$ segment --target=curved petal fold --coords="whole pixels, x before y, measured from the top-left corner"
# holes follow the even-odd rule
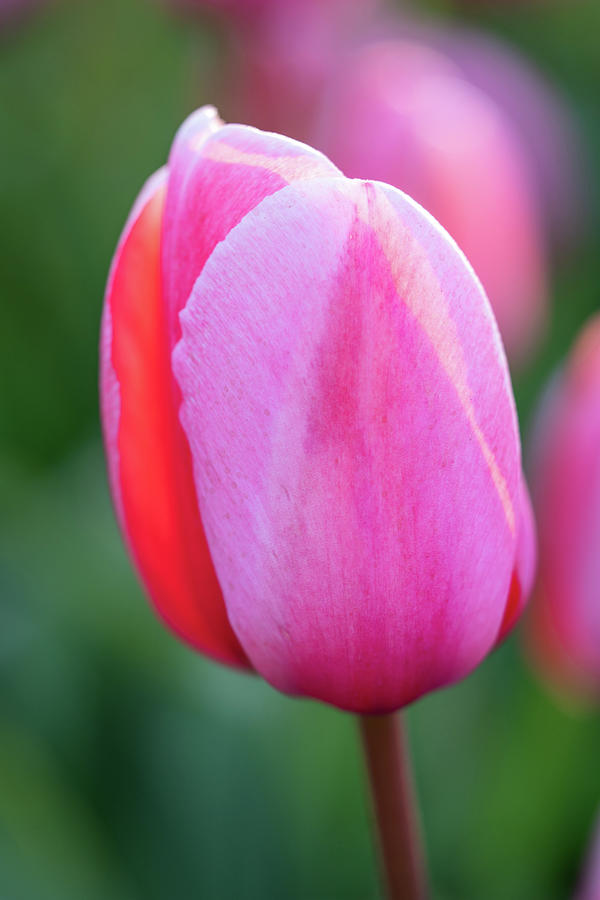
[[[213,107],[205,107],[192,114],[181,127],[174,141],[169,160],[170,174],[163,233],[163,275],[172,347],[180,337],[178,315],[185,305],[195,282],[214,248],[242,218],[266,197],[292,182],[317,177],[342,176],[338,169],[322,154],[308,146],[285,137],[245,126],[221,123]]]

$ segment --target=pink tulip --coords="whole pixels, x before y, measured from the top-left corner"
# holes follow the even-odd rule
[[[347,58],[329,87],[314,141],[350,176],[385,180],[406,191],[431,212],[455,239],[478,273],[489,297],[510,357],[520,361],[537,338],[545,312],[545,270],[542,234],[535,197],[528,175],[528,166],[518,138],[506,116],[491,98],[466,80],[456,65],[446,56],[417,41],[399,40],[367,44]]]
[[[232,114],[266,130],[283,132],[303,141],[310,135],[315,112],[320,100],[320,96],[336,60],[351,37],[363,27],[379,4],[377,0],[288,0],[264,5],[261,14],[245,20],[238,15],[228,33],[232,44],[228,103]]]
[[[380,6],[381,0],[168,0],[169,5],[191,12],[214,12],[225,26],[225,63],[218,79],[222,91],[221,101],[230,117],[239,118],[265,130],[281,132],[302,140],[310,136],[316,108],[324,85],[336,60],[348,41],[369,22],[371,15]]]
[[[430,28],[427,33],[433,45],[446,52],[459,67],[463,75],[492,99],[511,122],[526,154],[531,182],[535,188],[538,205],[542,212],[541,221],[550,238],[558,245],[569,246],[577,240],[584,226],[585,210],[583,187],[585,164],[584,155],[573,118],[567,105],[555,89],[534,66],[513,48],[482,32],[456,29],[436,32]]]
[[[176,137],[168,163],[141,191],[117,249],[107,287],[101,341],[102,415],[112,490],[123,534],[150,596],[166,621],[193,646],[223,662],[252,667],[283,692],[312,696],[350,711],[391,711],[470,672],[515,623],[531,584],[535,551],[532,519],[521,470],[517,421],[506,363],[493,316],[477,278],[456,245],[430,215],[397,189],[381,183],[348,180],[319,152],[286,138],[220,122],[209,108],[190,116]]]
[[[538,585],[530,623],[531,646],[537,662],[553,684],[571,694],[600,699],[600,317],[595,317],[583,331],[563,371],[556,376],[547,394],[539,416],[532,453],[532,468],[536,480],[534,496],[540,533],[540,565]]]

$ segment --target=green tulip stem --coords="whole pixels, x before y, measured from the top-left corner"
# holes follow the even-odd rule
[[[399,714],[360,716],[360,728],[371,793],[373,814],[376,828],[381,869],[389,900],[425,900],[427,893],[423,850],[408,749],[403,721]]]

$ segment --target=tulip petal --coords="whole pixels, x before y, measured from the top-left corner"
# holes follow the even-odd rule
[[[170,174],[163,232],[163,275],[172,347],[180,337],[178,315],[188,298],[195,281],[214,248],[242,218],[264,198],[291,182],[317,177],[341,175],[338,169],[322,154],[303,144],[281,136],[238,125],[222,125],[214,109],[205,107],[190,116],[180,129],[174,142],[169,161]]]
[[[101,393],[104,432],[112,492],[120,523],[131,553],[158,612],[181,637],[221,661],[242,665],[247,662],[230,626],[201,525],[190,468],[181,465],[181,457],[190,454],[175,414],[160,276],[160,233],[165,198],[167,175],[163,169],[147,184],[133,209],[115,255],[106,294],[101,341]]]
[[[197,490],[207,534],[232,625],[257,670],[282,691],[310,695],[353,711],[384,712],[407,704],[425,692],[464,677],[493,646],[503,615],[516,552],[520,459],[516,420],[505,360],[493,316],[476,277],[454,243],[430,216],[397,190],[383,185],[327,179],[290,185],[256,206],[214,250],[194,287],[182,316],[182,338],[174,354],[174,369],[183,394],[182,421],[191,446]]]

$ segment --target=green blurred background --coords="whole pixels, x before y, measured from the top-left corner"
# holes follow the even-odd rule
[[[321,705],[282,698],[261,681],[214,665],[189,652],[155,621],[131,571],[115,525],[106,485],[97,413],[97,338],[103,290],[112,251],[135,194],[146,176],[163,163],[176,127],[192,108],[215,97],[212,68],[222,46],[214,25],[184,23],[150,0],[66,0],[47,7],[0,33],[0,366],[0,486],[0,900],[60,900],[208,898],[367,898],[379,896],[354,720]],[[600,796],[600,715],[559,707],[537,682],[522,659],[518,632],[464,683],[423,700],[407,712],[435,897],[465,900],[551,900],[571,895]],[[561,86],[580,122],[594,174],[600,154],[598,10],[596,0],[471,8],[467,17],[517,45]],[[515,384],[524,435],[542,385],[587,316],[599,305],[600,259],[592,238],[566,263],[554,268],[551,328],[541,351]],[[598,222],[598,184],[590,184],[592,237]],[[450,4],[439,2],[439,14],[458,18]]]

